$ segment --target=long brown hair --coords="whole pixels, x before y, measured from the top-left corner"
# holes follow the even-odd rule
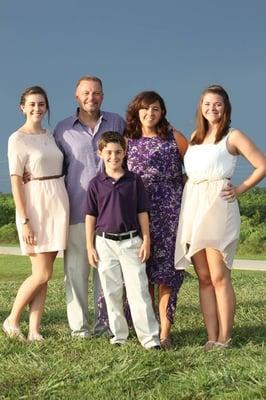
[[[133,138],[137,139],[142,136],[142,129],[138,111],[142,108],[145,108],[158,101],[162,110],[162,116],[156,127],[156,131],[157,135],[163,139],[167,138],[169,131],[169,123],[166,118],[166,108],[165,103],[162,97],[157,93],[153,91],[143,91],[134,97],[132,101],[129,104],[126,113],[126,127],[124,135],[129,138]]]
[[[208,122],[202,114],[202,105],[204,96],[208,93],[216,94],[222,97],[224,104],[224,112],[220,121],[218,127],[215,140],[215,143],[218,143],[227,133],[230,127],[231,119],[231,105],[229,97],[227,93],[223,87],[219,85],[211,85],[204,90],[201,95],[198,104],[196,112],[196,127],[194,136],[191,141],[192,145],[196,144],[200,144],[203,142],[208,129]]]
[[[47,94],[45,90],[42,87],[38,86],[32,86],[27,88],[26,88],[21,95],[20,100],[20,105],[24,106],[27,96],[34,94],[38,94],[43,96],[45,100],[48,118],[48,122],[50,122],[50,108]]]

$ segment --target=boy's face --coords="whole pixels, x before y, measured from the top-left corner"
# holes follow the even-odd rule
[[[103,151],[98,151],[98,153],[100,157],[103,161],[106,169],[110,169],[115,170],[122,168],[122,166],[123,160],[125,156],[125,152],[119,143],[109,143],[101,150]]]

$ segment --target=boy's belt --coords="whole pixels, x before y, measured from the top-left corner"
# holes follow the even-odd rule
[[[136,231],[129,231],[131,232],[122,233],[118,234],[102,232],[96,232],[96,235],[104,238],[113,240],[118,241],[129,239],[134,237],[138,236],[138,232]]]

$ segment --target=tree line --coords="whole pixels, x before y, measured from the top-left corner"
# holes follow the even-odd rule
[[[240,255],[258,255],[256,254],[266,255],[266,188],[255,188],[243,194],[238,199],[240,208],[241,218],[241,228],[240,237],[237,254]],[[15,208],[13,199],[11,194],[6,194],[0,193],[0,244],[18,244],[18,239],[15,221]]]

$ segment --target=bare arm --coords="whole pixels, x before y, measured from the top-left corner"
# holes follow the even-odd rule
[[[86,229],[86,244],[88,257],[90,265],[96,268],[97,268],[98,258],[94,243],[95,233],[95,231],[96,217],[90,215],[86,215],[85,223]]]
[[[143,262],[147,261],[150,256],[150,239],[149,224],[149,220],[148,213],[147,212],[143,212],[138,214],[138,220],[141,230],[143,241],[139,252],[139,256],[141,260],[141,262]]]
[[[179,131],[177,131],[174,127],[173,129],[173,133],[179,150],[182,157],[183,158],[187,150],[188,146],[188,141],[184,135]]]
[[[228,149],[230,153],[235,154],[240,154],[254,167],[254,171],[242,182],[236,187],[231,185],[223,191],[223,197],[227,199],[238,196],[237,195],[245,192],[256,185],[258,183],[266,176],[266,157],[246,135],[242,132],[236,129],[237,130],[232,131],[228,139]]]
[[[25,202],[24,189],[24,185],[22,181],[22,177],[17,175],[11,175],[11,180],[12,192],[17,212],[18,215],[21,220],[29,218],[28,217]],[[36,242],[34,238],[34,234],[31,227],[30,221],[25,224],[23,224],[22,231],[22,233],[23,239],[26,243],[31,245],[36,244]]]

